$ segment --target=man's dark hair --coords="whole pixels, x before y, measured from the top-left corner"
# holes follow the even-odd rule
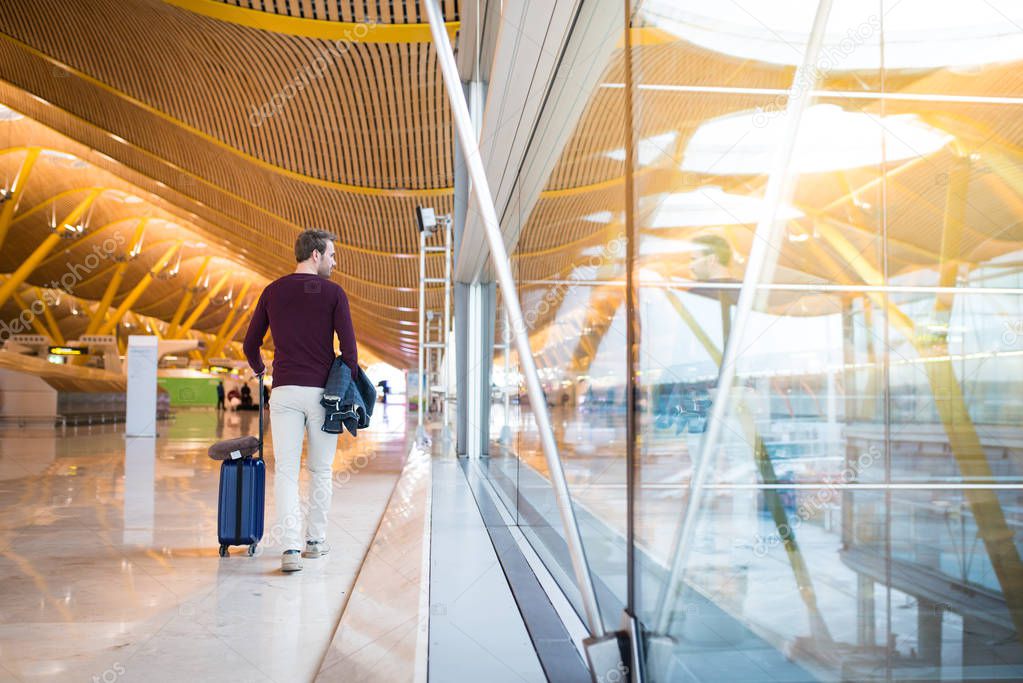
[[[321,255],[325,254],[328,242],[333,241],[334,235],[326,231],[317,229],[309,229],[302,232],[295,241],[295,254],[297,262],[302,262],[307,260],[311,255],[314,249],[322,254]]]

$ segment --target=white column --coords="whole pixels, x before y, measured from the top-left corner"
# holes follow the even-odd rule
[[[129,339],[127,357],[126,437],[156,437],[157,398],[158,338],[154,336],[131,335]]]

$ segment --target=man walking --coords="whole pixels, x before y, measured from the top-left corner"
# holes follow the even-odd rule
[[[356,342],[346,294],[340,286],[328,279],[335,266],[335,247],[330,233],[319,230],[305,230],[296,240],[295,253],[298,264],[295,271],[270,283],[262,292],[250,322],[244,342],[244,351],[252,369],[258,376],[266,370],[259,350],[267,330],[271,331],[275,346],[273,400],[270,411],[275,467],[275,495],[278,524],[283,534],[284,549],[281,568],[285,573],[302,570],[302,558],[320,558],[330,550],[326,542],[327,520],[332,492],[332,467],[338,435],[321,431],[326,414],[321,399],[334,358],[334,334],[338,336],[342,358],[356,377],[358,370]],[[308,436],[307,466],[312,482],[305,550],[301,551],[302,513],[299,500],[299,474],[304,433]]]
[[[225,401],[225,391],[223,381],[219,381],[216,388],[217,402],[217,411],[226,410]]]

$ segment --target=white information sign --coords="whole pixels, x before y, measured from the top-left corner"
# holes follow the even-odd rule
[[[157,401],[158,337],[133,335],[129,337],[127,359],[126,437],[156,437]]]

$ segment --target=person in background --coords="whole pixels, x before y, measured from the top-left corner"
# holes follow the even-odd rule
[[[237,410],[241,403],[241,395],[236,387],[230,390],[227,394],[227,404],[231,410]]]
[[[218,381],[216,390],[217,396],[217,411],[226,410],[225,401],[225,390],[224,386],[223,381]]]
[[[322,431],[327,412],[321,401],[334,360],[334,335],[338,337],[341,356],[355,377],[359,372],[357,347],[346,292],[329,278],[335,267],[335,245],[331,234],[321,230],[305,230],[295,242],[296,270],[272,282],[261,293],[250,322],[243,345],[248,362],[256,376],[266,371],[259,349],[269,328],[275,344],[273,400],[270,413],[275,469],[274,487],[278,526],[283,532],[282,573],[302,570],[302,558],[318,558],[330,552],[326,542],[327,518],[333,490],[332,467],[337,445],[337,434]],[[303,519],[299,493],[299,471],[305,435],[308,439],[308,466],[312,482],[304,552],[300,540]]]

